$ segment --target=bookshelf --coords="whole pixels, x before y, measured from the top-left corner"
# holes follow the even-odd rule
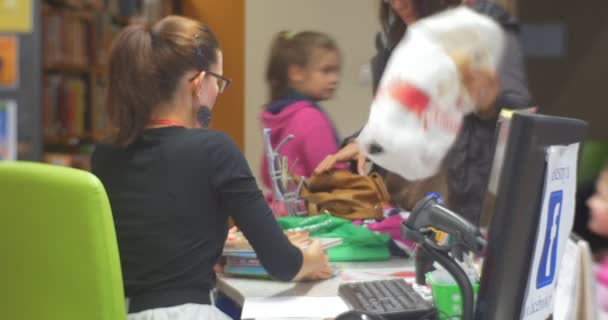
[[[43,0],[41,9],[42,57],[41,81],[42,85],[41,96],[42,149],[43,161],[59,165],[70,166],[86,170],[90,169],[90,157],[94,143],[111,132],[111,128],[105,113],[104,107],[107,84],[107,60],[113,38],[127,25],[137,22],[153,23],[168,14],[180,14],[180,1],[152,0]]]

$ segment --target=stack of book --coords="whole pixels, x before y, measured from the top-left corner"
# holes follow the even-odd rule
[[[223,274],[233,276],[263,278],[270,278],[270,276],[264,268],[258,258],[254,250],[241,232],[238,231],[229,233],[223,252],[224,263]],[[291,242],[301,247],[305,247],[313,240],[309,237],[309,233],[305,231],[286,231],[285,234]],[[325,250],[342,242],[342,238],[317,238],[321,243]]]

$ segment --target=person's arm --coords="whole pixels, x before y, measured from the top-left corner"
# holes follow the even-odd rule
[[[505,50],[498,73],[498,77],[501,84],[501,89],[495,104],[497,111],[501,108],[515,109],[530,108],[533,102],[529,91],[528,86],[524,63],[524,59],[519,37],[519,22],[503,7],[499,4],[493,1],[475,1],[470,7],[480,13],[486,15],[499,23],[505,32]]]
[[[342,142],[340,147],[343,148],[348,145],[354,142],[363,129],[364,128],[361,128],[350,135],[344,138]]]
[[[374,95],[376,92],[382,76],[386,67],[388,61],[392,53],[392,50],[387,48],[388,46],[388,40],[382,32],[377,32],[375,39],[376,54],[372,57],[370,61],[370,65],[372,76],[372,88]]]
[[[501,88],[496,104],[498,108],[519,109],[530,108],[532,103],[526,75],[523,55],[519,39],[517,34],[510,31],[506,33],[506,41],[505,50],[502,63],[498,74],[501,84]]]
[[[336,164],[351,161],[357,161],[357,172],[362,175],[366,174],[364,168],[366,157],[365,152],[361,152],[357,143],[353,141],[345,146],[336,153],[335,154],[331,154],[325,157],[318,166],[314,169],[313,174],[319,174],[326,171],[330,170],[336,166]]]
[[[232,216],[236,224],[251,244],[262,264],[272,277],[282,280],[297,280],[303,278],[325,278],[329,276],[326,271],[327,259],[320,247],[312,246],[305,250],[300,249],[291,244],[281,229],[267,204],[252,175],[249,167],[244,157],[233,140],[223,133],[217,133],[209,155],[209,162],[211,173],[211,182],[213,187],[217,192],[223,210]]]

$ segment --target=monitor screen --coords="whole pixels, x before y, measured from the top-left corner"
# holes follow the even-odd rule
[[[531,114],[521,114],[515,113],[509,118],[502,117],[497,134],[497,142],[494,161],[483,212],[481,227],[487,229],[488,244],[482,270],[481,282],[476,307],[476,319],[512,320],[521,318],[522,311],[535,245],[545,181],[546,159],[546,151],[548,147],[557,145],[564,146],[583,141],[587,126],[585,122],[578,120]]]

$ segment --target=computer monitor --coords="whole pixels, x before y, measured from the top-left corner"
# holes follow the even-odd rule
[[[495,157],[491,175],[481,227],[488,226],[488,241],[476,306],[475,319],[511,320],[520,319],[532,262],[545,182],[546,160],[546,151],[549,146],[560,145],[568,145],[583,141],[587,128],[587,124],[579,120],[531,114],[522,114],[514,113],[509,120],[505,117],[498,127]]]

